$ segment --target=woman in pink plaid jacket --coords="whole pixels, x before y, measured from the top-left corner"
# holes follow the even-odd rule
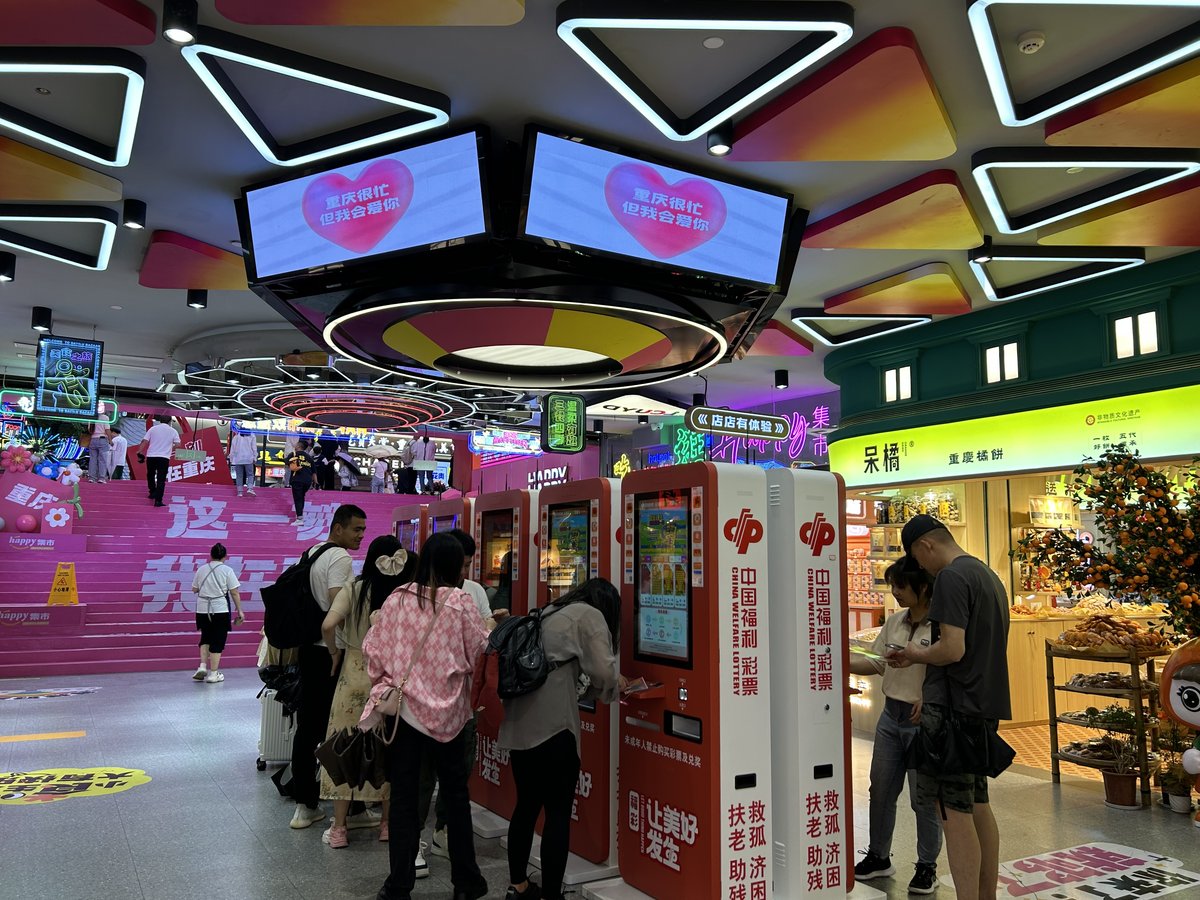
[[[390,686],[399,689],[402,695],[395,739],[390,748],[391,807],[390,874],[378,895],[379,900],[409,900],[415,881],[414,861],[419,848],[418,785],[422,761],[428,754],[436,767],[441,791],[446,793],[449,816],[447,824],[454,900],[478,900],[489,890],[476,862],[468,792],[468,772],[462,731],[470,716],[470,678],[487,641],[487,632],[473,599],[458,587],[463,563],[462,545],[449,534],[434,534],[423,545],[414,582],[395,591],[379,611],[361,646],[374,687],[363,716],[370,719],[375,705]]]

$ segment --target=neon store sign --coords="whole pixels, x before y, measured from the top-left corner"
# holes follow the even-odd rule
[[[724,435],[713,435],[708,456],[713,461],[736,463],[747,462],[752,454],[756,458],[785,455],[789,462],[807,460],[817,464],[822,464],[828,461],[828,447],[826,430],[831,427],[831,412],[828,406],[820,405],[813,408],[811,415],[796,411],[782,415],[792,425],[787,440],[774,441]]]

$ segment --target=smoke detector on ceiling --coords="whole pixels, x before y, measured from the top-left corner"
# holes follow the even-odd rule
[[[1036,31],[1029,31],[1020,35],[1017,40],[1017,48],[1022,54],[1029,55],[1035,54],[1043,48],[1046,42],[1046,38],[1044,33]]]

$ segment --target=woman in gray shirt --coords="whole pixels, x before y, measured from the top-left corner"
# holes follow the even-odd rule
[[[511,884],[505,900],[560,900],[568,852],[572,809],[580,768],[580,721],[578,701],[596,699],[609,704],[617,699],[621,679],[617,658],[620,595],[614,586],[604,579],[594,577],[551,604],[543,614],[542,641],[548,662],[558,664],[541,687],[531,693],[504,701],[505,717],[499,732],[499,745],[511,751],[511,767],[518,795],[508,831],[508,856]],[[536,820],[544,808],[545,814],[541,846],[543,886],[529,881],[527,870]]]

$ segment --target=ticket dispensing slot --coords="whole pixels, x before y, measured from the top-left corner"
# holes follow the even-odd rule
[[[665,715],[665,725],[664,730],[666,734],[697,743],[702,743],[702,721],[698,718],[667,711]]]

